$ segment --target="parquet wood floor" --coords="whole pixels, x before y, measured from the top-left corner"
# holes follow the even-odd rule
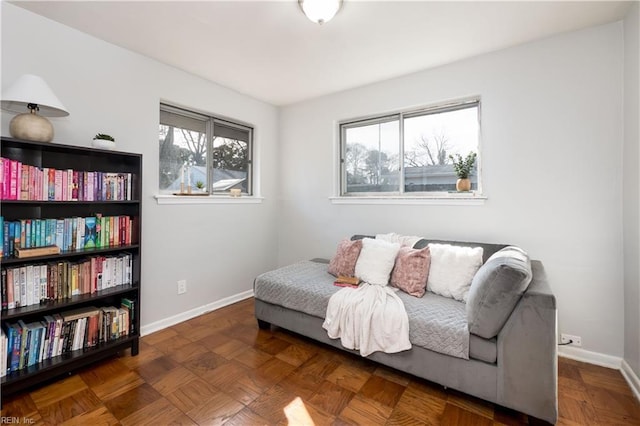
[[[127,353],[78,372],[71,376],[3,401],[2,416],[17,417],[25,424],[24,419],[35,425],[166,425],[173,424],[196,425],[283,425],[287,424],[346,425],[523,425],[540,423],[524,415],[376,364],[279,329],[260,331],[253,316],[253,298],[143,337],[139,355],[133,358]],[[640,425],[640,404],[618,371],[561,358],[559,362],[559,425]]]

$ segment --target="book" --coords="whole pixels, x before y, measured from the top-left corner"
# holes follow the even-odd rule
[[[10,350],[8,350],[8,368],[10,372],[18,371],[20,369],[19,367],[21,351],[22,337],[22,328],[17,324],[7,325],[7,334],[9,342]]]
[[[9,267],[7,270],[7,309],[15,309],[15,302],[14,289],[15,291],[13,275],[14,269]]]
[[[95,245],[96,243],[96,248],[100,248],[103,247],[102,242],[102,216],[99,212],[96,215],[96,240]]]
[[[4,331],[4,329],[0,329],[0,377],[6,376],[7,372],[8,346],[8,339]]]
[[[337,277],[336,282],[347,284],[355,285],[355,286],[359,285],[360,281],[361,280],[357,277],[343,276],[341,275]]]
[[[62,170],[55,170],[54,175],[54,200],[57,201],[62,201]]]
[[[64,337],[62,349],[62,353],[66,353],[71,351],[73,341],[75,333],[75,329],[77,325],[77,320],[71,321],[64,321],[67,326],[64,331]]]
[[[51,255],[60,253],[60,248],[54,244],[50,246],[39,247],[29,248],[20,248],[16,249],[16,258],[25,258],[39,256]]]
[[[127,298],[121,298],[121,306],[129,311],[128,317],[129,319],[129,327],[128,334],[136,334],[135,323],[135,304],[134,300]]]
[[[0,252],[0,258],[9,256],[9,222],[4,222],[4,217],[0,216],[0,243],[2,243],[2,249]]]
[[[20,350],[19,359],[19,364],[18,369],[20,370],[26,367],[28,362],[30,335],[29,330],[26,324],[23,320],[19,320],[18,325],[21,330],[21,341],[19,346]]]
[[[25,359],[26,366],[30,366],[35,364],[39,362],[40,351],[42,332],[43,328],[41,322],[33,322],[26,325],[29,331],[29,348],[30,348],[27,361]]]
[[[96,248],[96,235],[97,237],[96,229],[97,231],[96,224],[96,216],[92,217],[86,217],[84,220],[85,224],[84,241],[84,249],[91,249]]]
[[[76,243],[74,249],[77,250],[82,250],[84,249],[85,239],[85,218],[83,217],[80,217],[76,218],[77,222],[76,239]]]
[[[7,199],[6,196],[6,185],[7,179],[6,181],[5,172],[6,169],[5,162],[8,166],[8,162],[7,159],[0,157],[0,200],[3,200]]]
[[[99,339],[99,320],[100,314],[98,311],[96,314],[91,316],[87,318],[87,324],[85,336],[84,348],[97,346]]]
[[[46,329],[46,333],[43,345],[41,356],[41,360],[45,360],[51,358],[52,354],[53,344],[55,334],[56,322],[52,315],[45,315],[42,322]]]
[[[47,181],[47,200],[50,201],[54,201],[55,199],[55,169],[51,168],[49,170],[48,168]]]
[[[62,331],[63,324],[64,322],[60,314],[54,314],[53,317],[55,320],[55,328],[51,351],[51,357],[54,357],[60,355],[60,338]]]
[[[2,269],[1,274],[1,306],[2,310],[4,310],[8,309],[8,292],[7,275],[7,271],[6,269]]]
[[[118,325],[119,337],[126,337],[129,333],[129,310],[122,307],[118,309],[118,316],[119,320]]]
[[[6,233],[4,237],[8,246],[8,251],[6,252],[6,256],[10,257],[15,255],[15,250],[16,246],[15,242],[16,226],[17,223],[19,226],[19,222],[13,221],[8,223],[8,227],[4,227],[5,233],[8,229],[8,236]]]
[[[19,268],[11,268],[11,274],[13,277],[13,286],[14,308],[18,308],[21,306],[21,302],[20,279],[20,272]]]
[[[74,332],[73,340],[71,346],[71,350],[77,350],[83,348],[84,338],[84,333],[87,317],[82,317],[75,320],[76,324]]]

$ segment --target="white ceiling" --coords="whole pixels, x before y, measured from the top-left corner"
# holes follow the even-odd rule
[[[556,34],[622,19],[629,6],[629,2],[602,1],[576,1],[562,2],[540,1],[519,2],[369,1],[345,0],[342,9],[333,20],[321,26],[308,21],[298,7],[297,0],[275,1],[181,1],[159,2],[31,1],[14,4],[109,42],[150,57],[275,105],[284,105],[383,80]]]

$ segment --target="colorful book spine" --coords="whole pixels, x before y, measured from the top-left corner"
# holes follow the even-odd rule
[[[10,239],[9,230],[9,222],[4,222],[4,217],[0,216],[0,240],[2,243],[2,250],[0,254],[0,257],[7,257],[10,255],[9,250],[9,237]]]
[[[8,249],[7,256],[14,256],[16,247],[16,242],[15,238],[16,232],[16,225],[20,222],[12,221],[8,223],[8,226],[5,231],[9,233],[3,237],[7,239]]]
[[[68,201],[70,200],[69,193],[69,189],[68,178],[69,180],[68,174],[66,170],[62,170],[64,171],[61,171],[62,175],[62,200],[64,201]]]
[[[14,289],[13,270],[8,268],[7,273],[7,305],[8,309],[14,309],[16,306],[15,302]]]
[[[1,272],[0,280],[1,278],[0,284],[1,302],[1,306],[2,310],[4,310],[8,309],[8,301],[7,278],[7,270],[3,269]]]
[[[4,200],[7,199],[6,190],[6,186],[7,178],[5,175],[5,169],[6,171],[5,163],[9,164],[8,163],[6,158],[0,158],[0,199]]]
[[[55,170],[54,191],[54,200],[57,201],[62,201],[62,170]]]
[[[91,249],[96,248],[96,217],[87,217],[83,219],[85,224],[84,241],[84,249]]]
[[[18,324],[13,324],[7,327],[8,335],[8,339],[12,340],[11,347],[11,358],[9,364],[9,370],[12,372],[20,370],[20,361],[22,338],[22,330]]]

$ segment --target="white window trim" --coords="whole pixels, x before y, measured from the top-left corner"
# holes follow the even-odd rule
[[[188,205],[201,204],[261,204],[265,198],[256,196],[248,196],[232,197],[228,195],[214,195],[196,196],[180,195],[158,194],[154,196],[157,204],[162,205],[177,205],[184,204]]]
[[[344,169],[341,162],[343,157],[342,134],[344,124],[369,120],[373,120],[395,115],[402,117],[421,113],[432,110],[437,110],[461,104],[478,102],[479,127],[478,152],[480,154],[482,142],[482,106],[481,97],[478,95],[434,104],[423,107],[400,110],[362,117],[342,120],[334,122],[335,129],[334,138],[334,183],[334,196],[328,197],[332,204],[386,205],[483,205],[488,198],[484,190],[483,180],[479,179],[479,189],[470,193],[422,192],[402,193],[398,192],[388,193],[343,193]],[[478,177],[482,177],[482,156],[478,155],[477,164]],[[404,186],[404,177],[402,171],[405,166],[401,163],[401,182]],[[401,149],[404,144],[401,125]]]
[[[446,205],[471,206],[484,205],[488,197],[477,194],[457,194],[439,193],[440,195],[433,194],[418,196],[404,196],[400,195],[390,196],[340,196],[328,197],[332,204],[351,205]]]

